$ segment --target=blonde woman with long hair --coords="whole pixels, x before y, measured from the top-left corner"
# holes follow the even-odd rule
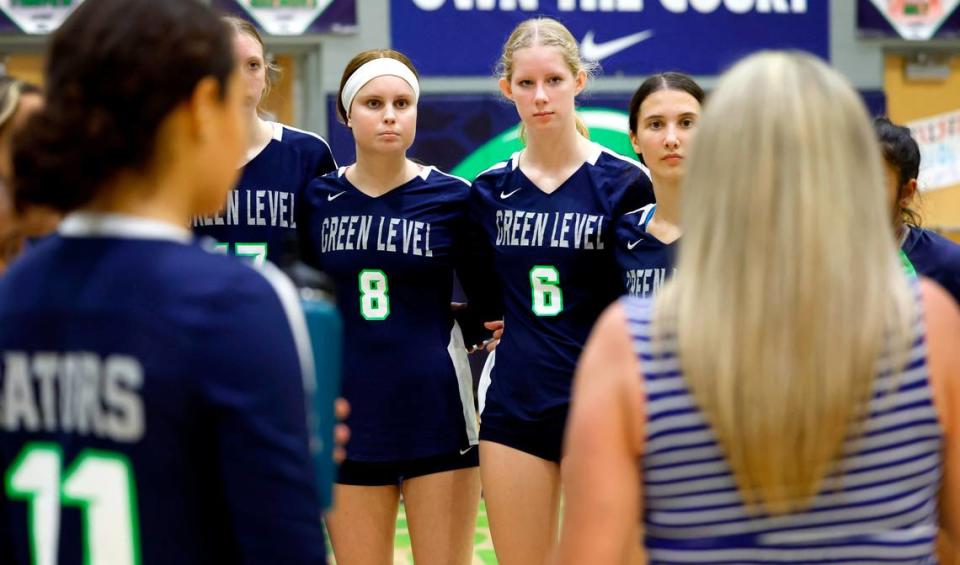
[[[618,563],[639,541],[631,536],[639,519],[649,562],[722,563],[933,562],[938,525],[956,540],[960,535],[960,413],[953,400],[960,392],[960,315],[947,294],[929,280],[912,284],[902,272],[889,219],[879,152],[862,101],[840,75],[809,55],[773,52],[754,55],[724,75],[706,107],[681,198],[684,238],[678,259],[679,273],[654,300],[626,299],[608,309],[598,322],[579,366],[567,439],[566,510],[557,563]]]

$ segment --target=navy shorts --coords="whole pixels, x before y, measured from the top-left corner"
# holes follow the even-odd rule
[[[486,414],[481,415],[480,440],[498,443],[555,463],[559,463],[562,457],[563,439],[568,409],[564,407],[534,421],[526,421],[500,416],[493,417]]]
[[[477,446],[471,446],[464,451],[418,459],[409,460],[376,462],[360,461],[347,459],[340,465],[336,484],[362,486],[400,486],[405,480],[437,473],[473,467],[477,467],[479,463]]]

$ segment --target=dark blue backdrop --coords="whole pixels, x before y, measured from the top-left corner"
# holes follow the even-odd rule
[[[391,0],[391,21],[392,47],[409,55],[423,75],[476,76],[491,75],[506,38],[518,22],[539,14],[555,17],[563,22],[580,42],[591,31],[594,44],[601,45],[646,30],[652,31],[652,35],[601,60],[605,74],[643,75],[669,69],[700,75],[718,74],[742,56],[760,49],[800,49],[812,52],[825,59],[829,57],[828,1],[824,0],[795,0],[746,2],[687,0],[649,0],[631,2],[641,11],[603,11],[582,9],[592,2],[565,0],[517,1],[517,6],[536,5],[535,10],[505,9],[499,7],[511,3],[492,0]],[[790,13],[759,12],[762,6],[788,6]],[[725,6],[754,5],[747,13],[735,13]],[[708,13],[700,13],[694,6],[720,5]],[[479,5],[492,5],[493,9],[480,9]],[[621,0],[610,5],[632,4]],[[419,6],[439,7],[427,10]]]

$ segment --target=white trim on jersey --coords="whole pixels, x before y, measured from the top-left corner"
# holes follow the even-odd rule
[[[485,361],[478,384],[478,401],[479,411],[481,415],[485,406],[486,397],[488,390],[492,383],[492,372],[495,365],[495,358],[496,350],[492,351]]]
[[[308,399],[314,394],[316,387],[315,365],[310,338],[305,318],[296,289],[290,279],[270,262],[265,262],[262,266],[256,267],[251,263],[248,265],[263,276],[275,291],[285,312],[294,340],[302,372],[304,390]]]
[[[648,178],[650,178],[650,172],[648,168],[642,163],[637,160],[628,157],[620,154],[600,145],[602,153],[606,153],[614,157],[627,162],[641,169],[645,173]]]
[[[585,162],[591,165],[595,165],[600,156],[604,151],[604,147],[597,143],[591,141],[591,148],[585,160]]]
[[[60,224],[57,231],[63,237],[109,237],[129,239],[154,240],[166,240],[186,244],[191,243],[194,238],[192,233],[187,229],[177,225],[161,221],[130,215],[113,213],[101,213],[78,211],[67,215]]]
[[[503,168],[507,166],[512,160],[506,160],[497,163],[486,169],[477,174],[475,178],[478,178],[483,175],[496,169]]]
[[[314,137],[323,143],[331,154],[332,158],[332,151],[330,146],[327,140],[317,133],[306,130],[301,129],[285,124],[274,122],[281,126],[281,128],[289,129],[291,131]],[[280,140],[279,138],[276,139]]]
[[[469,445],[477,445],[479,440],[479,429],[476,408],[475,410],[472,383],[472,375],[461,330],[458,324],[454,322],[451,332],[451,339],[448,345],[447,350],[453,364],[458,382],[460,398],[462,406],[467,437]]]
[[[277,122],[267,122],[271,125],[273,133],[272,134],[272,139],[276,141],[282,141],[283,125]]]
[[[443,171],[434,166],[431,166],[430,169],[444,176],[456,179],[462,182],[468,187],[470,186],[470,182],[463,178]]]

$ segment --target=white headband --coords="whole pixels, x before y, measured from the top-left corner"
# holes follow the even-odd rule
[[[383,76],[396,76],[409,84],[414,93],[414,103],[418,101],[420,90],[418,81],[414,73],[403,63],[393,58],[382,57],[369,61],[361,66],[349,77],[341,93],[341,100],[348,117],[353,100],[361,88],[373,79]]]

